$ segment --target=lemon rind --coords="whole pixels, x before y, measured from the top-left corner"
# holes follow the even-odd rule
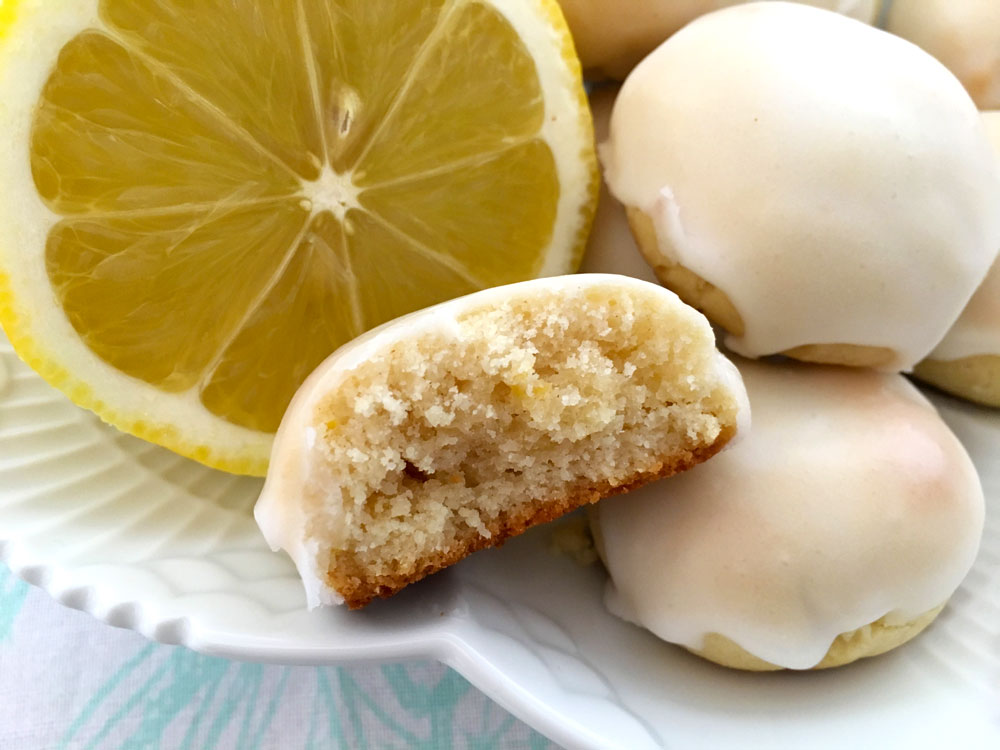
[[[0,322],[17,354],[48,383],[64,393],[74,403],[97,414],[99,418],[121,430],[209,466],[227,472],[259,476],[266,473],[273,434],[250,430],[213,415],[184,394],[170,394],[121,372],[99,359],[81,340],[56,302],[60,319],[40,320],[28,303],[44,293],[52,295],[51,288],[32,277],[30,270],[16,277],[0,269]],[[579,139],[579,147],[573,156],[554,151],[560,185],[560,202],[553,237],[537,275],[548,276],[574,271],[579,268],[596,205],[599,177],[589,107],[569,29],[555,0],[494,0],[491,4],[506,15],[516,30],[523,32],[517,10],[545,21],[556,44],[549,44],[560,60],[549,67],[558,69],[558,80],[543,92],[548,110],[557,94],[570,93],[577,116],[572,131]],[[33,25],[29,21],[42,11],[55,14],[67,3],[7,0],[0,7],[0,67],[18,54],[11,44]],[[0,268],[18,266],[5,263],[17,253],[9,239],[0,245]],[[113,405],[110,395],[117,398],[125,381],[133,392],[126,408]],[[0,121],[7,120],[17,103],[0,104]],[[529,47],[529,51],[537,62],[540,47]],[[97,1],[93,0],[88,6],[96,11]],[[565,233],[563,239],[555,235],[556,230]],[[18,296],[14,289],[28,290]],[[43,249],[46,230],[40,240]],[[87,12],[76,11],[82,19]],[[26,104],[33,107],[37,97]]]

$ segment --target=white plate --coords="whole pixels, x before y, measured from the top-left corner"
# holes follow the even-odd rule
[[[301,587],[291,562],[266,548],[249,513],[261,482],[219,473],[120,433],[68,402],[18,360],[6,340],[0,337],[0,556],[15,572],[65,604],[157,640],[242,659],[320,664],[362,659],[440,658],[497,701],[560,744],[576,748],[725,748],[960,747],[1000,748],[1000,415],[938,399],[945,416],[974,456],[986,484],[989,507],[984,545],[974,570],[936,623],[915,642],[887,656],[825,673],[742,674],[711,666],[607,614],[600,602],[604,576],[599,566],[582,567],[548,550],[549,529],[536,529],[499,550],[480,553],[449,570],[357,614],[338,609],[306,613]]]

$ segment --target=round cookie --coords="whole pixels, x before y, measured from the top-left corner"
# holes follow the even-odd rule
[[[727,346],[751,358],[780,353],[806,360],[907,371],[928,354],[948,330],[986,274],[1000,246],[1000,171],[976,108],[953,75],[930,56],[901,39],[837,15],[796,4],[769,2],[734,7],[697,19],[658,48],[632,72],[615,101],[609,140],[600,149],[610,192],[628,207],[636,240],[663,282],[729,332]]]
[[[915,376],[950,393],[984,405],[1000,407],[1000,259],[998,259],[956,322],[931,354],[914,369]],[[989,135],[1000,159],[1000,111],[990,111],[982,114]]]
[[[589,512],[598,550],[611,576],[605,602],[614,613],[715,662],[738,669],[802,669],[832,667],[887,651],[910,639],[930,623],[970,569],[977,551],[984,521],[984,499],[977,473],[964,449],[925,398],[901,375],[798,364],[779,365],[737,360],[750,399],[753,425],[737,444],[693,471],[595,506]]]
[[[886,29],[918,45],[938,59],[956,75],[981,109],[1000,108],[1000,4],[993,0],[894,0],[888,16]]]
[[[624,206],[613,197],[602,179],[597,207],[580,271],[586,273],[617,273],[645,280],[654,283],[659,283],[653,270],[640,252],[632,235]],[[600,87],[591,93],[589,100],[593,116],[595,137],[598,143],[602,142],[608,137],[608,128],[614,100],[617,94],[617,87]]]
[[[586,76],[595,80],[607,78],[622,80],[639,61],[670,36],[695,18],[721,8],[750,1],[746,0],[559,0],[572,34]],[[839,12],[868,23],[874,22],[880,3],[876,0],[798,0],[806,4]]]

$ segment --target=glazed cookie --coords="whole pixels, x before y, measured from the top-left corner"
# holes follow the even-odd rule
[[[997,260],[955,324],[931,354],[915,368],[914,374],[921,379],[951,393],[985,405],[1000,407],[1000,260]],[[992,141],[1000,158],[1000,111],[983,112],[983,118]]]
[[[912,638],[930,623],[970,569],[979,544],[984,518],[984,497],[974,466],[963,448],[926,399],[901,375],[790,363],[778,365],[739,360],[753,412],[753,427],[742,441],[708,463],[685,474],[594,507],[590,514],[598,550],[611,576],[605,602],[614,613],[708,659],[730,667],[753,670],[826,668],[885,652]]]
[[[918,45],[938,59],[956,75],[981,109],[1000,108],[1000,4],[994,0],[895,0],[890,10],[887,22],[888,30]]]
[[[742,3],[749,0],[559,0],[572,33],[577,50],[587,76],[594,79],[623,79],[638,62],[662,42],[686,24],[700,16],[720,8]],[[799,0],[806,4],[830,9],[869,23],[873,22],[877,15],[879,3],[875,0]]]
[[[632,235],[624,206],[611,195],[602,179],[597,208],[580,271],[587,273],[617,273],[658,283],[657,277],[639,250]],[[618,87],[602,87],[590,94],[590,104],[593,115],[595,138],[601,143],[608,137],[608,127],[612,108]]]
[[[751,358],[780,353],[811,361],[870,366],[892,371],[910,369],[937,345],[981,282],[1000,247],[1000,171],[978,112],[958,81],[936,60],[900,38],[831,13],[791,3],[769,2],[733,7],[696,20],[647,57],[631,74],[618,95],[602,156],[609,189],[627,207],[638,243],[664,283],[729,331],[728,346]]]
[[[406,316],[358,338],[329,357],[297,392],[277,432],[269,472],[254,514],[270,545],[288,550],[302,575],[310,605],[345,602],[354,609],[393,592],[482,548],[501,544],[509,537],[580,506],[689,468],[715,454],[735,435],[747,412],[745,392],[735,367],[715,349],[713,332],[705,318],[660,286],[623,276],[583,274],[549,278],[487,290]]]

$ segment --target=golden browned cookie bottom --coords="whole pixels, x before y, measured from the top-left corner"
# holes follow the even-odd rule
[[[710,321],[737,338],[745,334],[745,323],[739,312],[724,292],[692,271],[676,262],[661,248],[652,221],[645,213],[634,207],[628,207],[627,212],[631,229],[639,248],[661,283],[675,293],[688,304],[704,313]],[[793,348],[777,353],[806,362],[847,366],[880,368],[893,365],[897,354],[890,348],[831,342],[818,342]]]
[[[925,629],[943,609],[943,604],[906,623],[898,625],[887,624],[884,617],[861,628],[842,634],[835,639],[824,658],[811,669],[816,670],[842,666],[861,659],[879,655],[894,649],[912,639]],[[770,663],[751,654],[724,636],[714,633],[706,636],[702,650],[688,649],[692,653],[722,666],[749,671],[777,671],[785,668]]]
[[[659,470],[636,475],[625,483],[615,486],[606,483],[600,486],[584,487],[559,499],[530,501],[512,508],[488,525],[490,537],[468,530],[448,550],[423,558],[418,565],[391,575],[372,575],[349,553],[335,550],[327,578],[328,585],[339,593],[351,609],[360,609],[375,599],[390,597],[408,585],[418,581],[455,563],[474,552],[485,548],[502,546],[504,542],[536,525],[554,520],[572,511],[607,497],[628,492],[650,482],[677,474],[703,462],[718,453],[734,436],[736,429],[726,428],[712,444],[664,458]]]

